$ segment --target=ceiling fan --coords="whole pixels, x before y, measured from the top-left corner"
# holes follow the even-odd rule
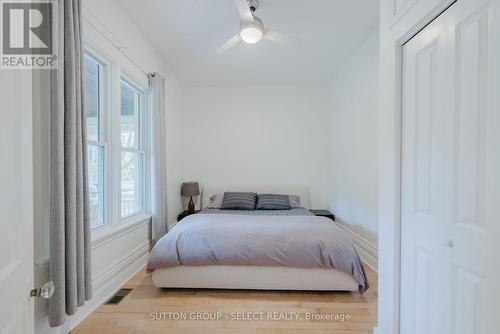
[[[216,53],[221,53],[226,51],[241,41],[242,41],[248,44],[254,44],[258,42],[263,38],[275,42],[287,45],[292,45],[301,43],[298,39],[276,31],[267,29],[264,26],[263,21],[254,14],[259,5],[259,0],[234,0],[234,1],[242,19],[239,33],[233,36],[218,49]]]

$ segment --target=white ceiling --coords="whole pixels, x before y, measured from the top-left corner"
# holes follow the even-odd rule
[[[160,53],[185,85],[282,85],[305,84],[326,84],[331,80],[334,73],[378,25],[379,5],[378,0],[261,0],[256,15],[262,19],[266,27],[300,38],[303,42],[299,47],[286,46],[263,40],[256,45],[239,44],[223,54],[216,54],[216,49],[232,36],[239,31],[240,18],[233,0],[119,0],[118,2],[132,20]]]

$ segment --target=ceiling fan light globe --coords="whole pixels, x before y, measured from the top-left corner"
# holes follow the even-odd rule
[[[264,29],[262,21],[258,18],[254,16],[254,22],[242,22],[240,26],[240,36],[242,40],[246,43],[250,44],[254,44],[260,41],[263,37],[263,33]]]
[[[263,35],[262,31],[256,28],[248,27],[249,28],[245,28],[240,31],[240,36],[243,41],[249,44],[254,44],[258,42],[262,39]]]

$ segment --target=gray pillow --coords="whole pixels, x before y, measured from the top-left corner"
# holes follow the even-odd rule
[[[246,210],[255,210],[255,206],[257,195],[256,193],[246,192],[225,192],[222,203],[220,209]]]
[[[291,210],[292,208],[290,204],[290,199],[289,195],[273,194],[259,194],[258,196],[256,210]]]

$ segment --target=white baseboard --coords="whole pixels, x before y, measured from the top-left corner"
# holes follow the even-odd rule
[[[42,308],[46,311],[44,315],[39,315],[35,330],[35,334],[64,334],[68,333],[110,297],[124,284],[134,275],[143,268],[147,260],[149,249],[149,241],[143,245],[132,251],[121,259],[122,260],[114,264],[104,273],[93,280],[94,290],[92,299],[86,302],[84,306],[80,307],[75,315],[68,316],[66,322],[62,326],[55,328],[51,328],[48,323],[47,308]]]
[[[376,272],[378,272],[378,247],[361,236],[346,224],[337,222],[337,225],[341,228],[351,236],[354,242],[357,247],[359,254],[361,258],[370,268]]]

